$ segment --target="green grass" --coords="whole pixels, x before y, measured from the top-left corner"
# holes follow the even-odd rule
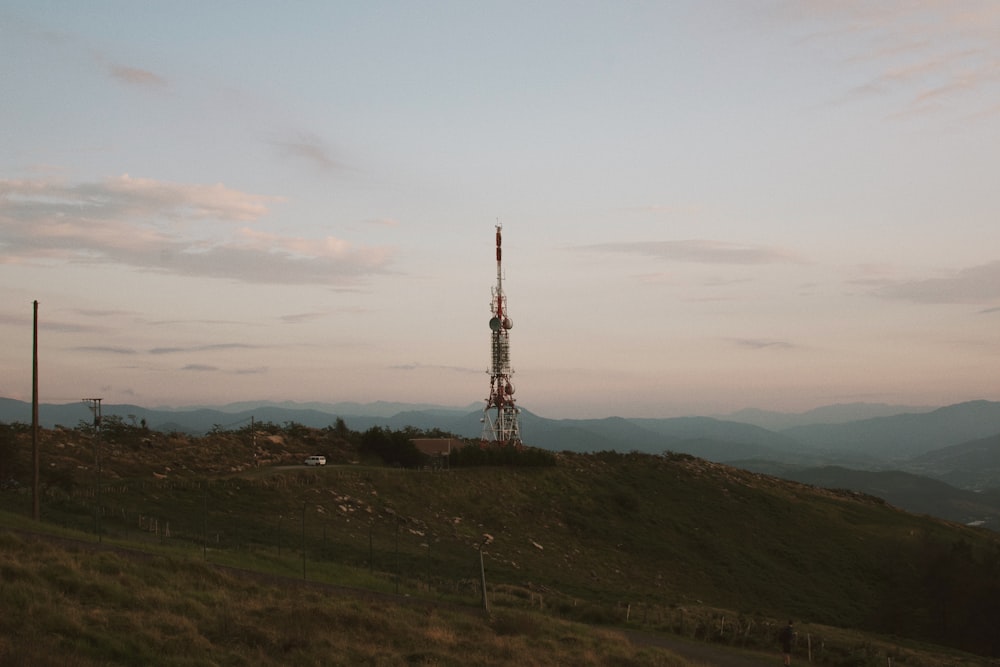
[[[435,472],[353,466],[240,468],[242,449],[227,463],[233,439],[205,437],[197,446],[183,441],[153,449],[121,450],[106,459],[101,496],[101,542],[162,554],[165,563],[219,564],[295,579],[305,579],[472,606],[480,602],[478,545],[486,532],[495,538],[483,553],[491,600],[500,609],[607,625],[672,632],[717,643],[774,650],[773,626],[790,617],[814,629],[827,652],[826,664],[856,664],[859,645],[873,664],[880,664],[905,641],[872,639],[879,633],[965,648],[989,655],[988,634],[960,633],[980,622],[1000,621],[987,596],[998,587],[1000,545],[996,534],[902,513],[870,497],[825,491],[683,456],[562,454],[557,466],[541,468],[474,468]],[[49,485],[41,503],[44,524],[95,542],[95,499],[88,447],[66,445],[51,459],[64,485]],[[24,528],[31,498],[24,490],[0,493],[0,524]],[[286,441],[276,463],[298,461],[301,455]],[[961,664],[931,661],[894,657],[895,664]],[[954,621],[952,628],[940,624],[943,607]],[[837,627],[858,634],[845,641]],[[197,469],[212,460],[215,473]]]
[[[0,531],[0,631],[0,662],[6,666],[91,665],[394,665],[654,665],[683,667],[689,663],[663,650],[636,647],[619,634],[507,609],[489,617],[473,611],[334,595],[307,587],[266,584],[202,564],[165,557],[136,560],[115,553],[66,548]]]

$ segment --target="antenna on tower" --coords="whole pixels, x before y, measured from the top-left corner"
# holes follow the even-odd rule
[[[497,267],[496,284],[492,289],[490,329],[491,337],[490,393],[484,408],[482,442],[484,446],[489,445],[520,448],[522,444],[520,433],[519,413],[514,396],[514,386],[511,379],[513,372],[510,363],[510,349],[509,332],[513,325],[507,310],[507,301],[503,291],[502,250],[502,226],[498,220],[496,226],[496,263]]]

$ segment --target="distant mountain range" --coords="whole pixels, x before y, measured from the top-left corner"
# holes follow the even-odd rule
[[[838,424],[882,417],[888,417],[903,414],[930,412],[938,406],[905,406],[877,403],[852,403],[823,406],[802,413],[790,413],[767,411],[756,409],[746,409],[717,417],[724,420],[752,424],[773,431],[779,431],[798,426],[805,426],[815,424]]]
[[[721,417],[548,419],[522,409],[521,422],[523,441],[551,451],[681,453],[811,484],[854,490],[876,495],[901,508],[963,522],[982,521],[1000,527],[1000,495],[990,489],[1000,489],[1000,402],[972,401],[935,409],[868,404],[833,405],[797,415],[748,410]],[[151,409],[133,405],[102,405],[102,412],[159,431],[175,431],[197,435],[216,429],[237,429],[255,421],[323,428],[342,418],[353,431],[364,431],[371,427],[439,429],[471,439],[481,435],[481,404],[458,407],[380,402],[372,403],[285,403],[236,403],[218,407]],[[50,429],[58,425],[73,427],[92,419],[87,403],[40,405],[39,415],[42,426]],[[31,408],[29,403],[0,398],[0,422],[31,422]]]

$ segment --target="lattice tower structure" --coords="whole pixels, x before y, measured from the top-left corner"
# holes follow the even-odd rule
[[[513,372],[510,361],[510,341],[509,332],[513,325],[507,310],[507,301],[503,289],[502,250],[501,224],[496,226],[496,261],[497,271],[496,284],[492,289],[490,329],[491,337],[490,393],[484,409],[482,439],[483,446],[522,447],[520,430],[519,411],[514,397]]]

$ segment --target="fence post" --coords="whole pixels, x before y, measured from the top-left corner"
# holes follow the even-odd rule
[[[483,610],[488,613],[489,611],[487,594],[486,589],[486,582],[483,556],[482,545],[480,545],[479,551],[479,563],[480,567],[482,604]]]
[[[208,483],[206,478],[204,483],[203,506],[203,560],[207,560],[208,523],[207,519],[208,517]]]
[[[483,540],[478,544],[480,572],[481,578],[482,604],[484,612],[488,613],[489,611],[487,594],[485,573],[483,555],[483,548],[494,540],[490,534],[483,534]]]

